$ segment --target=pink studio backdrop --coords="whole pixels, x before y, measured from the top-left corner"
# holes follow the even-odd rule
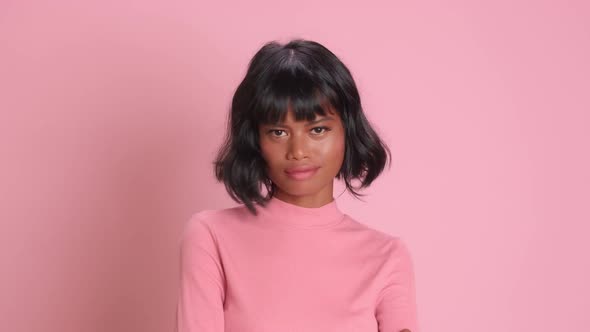
[[[235,206],[221,185],[215,182],[210,164],[225,129],[225,120],[233,91],[243,76],[249,59],[264,42],[299,37],[317,40],[335,52],[349,66],[358,83],[367,115],[393,151],[393,165],[366,193],[365,203],[343,193],[338,206],[360,221],[406,239],[415,262],[419,316],[425,331],[505,332],[588,331],[590,323],[590,246],[589,241],[590,151],[590,14],[588,1],[548,1],[388,1],[346,5],[339,1],[297,2],[256,1],[212,4],[184,1],[149,2],[139,1],[3,1],[0,5],[0,259],[0,330],[16,332],[47,331],[65,332],[172,331],[176,304],[178,237],[187,218],[199,209]],[[344,188],[338,183],[335,196]]]

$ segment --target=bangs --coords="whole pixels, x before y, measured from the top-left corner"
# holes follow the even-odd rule
[[[266,78],[260,81],[264,83],[257,86],[254,103],[255,106],[252,111],[252,119],[255,124],[275,124],[284,121],[288,111],[293,111],[295,120],[300,121],[306,120],[309,121],[314,120],[318,114],[324,116],[331,108],[337,104],[336,95],[331,89],[327,88],[328,85],[318,77],[299,65],[292,65],[287,68],[280,68],[276,73],[269,73]]]

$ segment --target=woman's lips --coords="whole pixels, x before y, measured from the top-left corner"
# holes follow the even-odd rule
[[[311,177],[316,173],[319,168],[320,167],[317,167],[312,169],[306,170],[297,170],[287,171],[285,172],[287,176],[295,180],[303,180],[307,179]]]

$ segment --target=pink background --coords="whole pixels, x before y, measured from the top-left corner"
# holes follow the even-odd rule
[[[195,1],[93,1],[4,1],[0,5],[0,246],[0,331],[52,331],[61,332],[172,331],[176,304],[178,238],[184,222],[196,210],[234,206],[222,185],[215,182],[210,164],[223,135],[229,103],[252,55],[265,41],[301,37],[319,41],[336,53],[350,68],[358,84],[368,117],[393,151],[393,166],[368,190],[364,203],[344,193],[338,200],[342,210],[366,224],[405,238],[415,261],[419,317],[425,331],[588,331],[590,323],[590,246],[589,242],[590,168],[590,7],[586,1],[381,1],[345,5],[340,1],[291,1],[279,6],[276,1],[252,1],[203,5]],[[339,182],[334,196],[344,188]]]

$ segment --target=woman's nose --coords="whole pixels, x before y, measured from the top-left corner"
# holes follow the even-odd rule
[[[289,144],[288,153],[287,159],[293,159],[300,160],[308,157],[308,148],[306,138],[304,135],[299,134],[299,135],[296,134],[291,137]]]

